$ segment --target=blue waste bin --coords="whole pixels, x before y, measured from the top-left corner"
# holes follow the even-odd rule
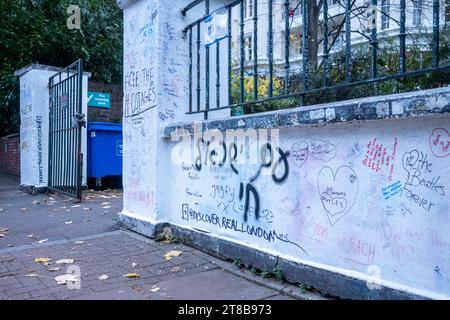
[[[122,136],[122,124],[98,122],[92,122],[87,125],[88,141],[88,152],[87,156],[88,162],[87,166],[88,176],[88,186],[91,188],[122,188],[122,147],[123,143]]]

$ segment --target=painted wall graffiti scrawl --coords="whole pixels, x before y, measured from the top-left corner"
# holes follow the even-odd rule
[[[240,244],[297,262],[316,266],[361,279],[377,269],[386,284],[426,295],[439,295],[450,297],[450,231],[449,205],[450,172],[449,153],[450,142],[448,117],[424,117],[420,119],[383,120],[390,108],[374,108],[378,116],[375,120],[334,124],[326,121],[339,121],[339,106],[306,109],[304,116],[299,116],[300,111],[265,115],[267,121],[257,122],[264,128],[270,128],[270,135],[254,127],[247,117],[196,123],[203,115],[185,115],[189,104],[189,45],[181,30],[189,23],[189,15],[183,20],[173,9],[189,4],[189,0],[171,1],[129,1],[125,10],[124,91],[124,216],[152,223],[167,222],[191,230]],[[189,133],[172,139],[164,131],[176,123],[189,128]],[[229,140],[222,131],[229,129],[236,133],[238,126],[246,138]],[[299,127],[279,128],[269,123],[284,120]],[[205,69],[200,69],[200,81],[204,81]],[[440,100],[439,104],[449,103],[449,97]],[[211,1],[211,6],[218,5],[223,1]],[[363,107],[354,109],[364,115]],[[209,125],[222,129],[207,129]],[[299,124],[307,118],[308,124]],[[314,121],[325,122],[316,126]]]
[[[449,185],[449,162],[439,154],[434,156],[430,135],[437,139],[435,127],[439,127],[438,121],[428,121],[417,126],[415,119],[390,126],[380,133],[376,125],[368,123],[362,125],[350,124],[345,128],[280,129],[279,144],[275,150],[269,143],[258,146],[259,159],[255,163],[235,162],[240,157],[248,160],[251,144],[219,143],[203,139],[198,143],[191,141],[194,163],[172,164],[174,181],[172,189],[177,196],[172,199],[170,205],[171,219],[177,224],[203,230],[235,240],[246,241],[249,245],[308,260],[365,274],[374,266],[381,269],[383,279],[390,281],[405,280],[410,286],[432,291],[437,277],[449,280],[450,257],[443,248],[448,248],[450,237],[446,231],[449,227],[447,189]],[[418,266],[427,271],[414,278],[409,277],[409,268]],[[416,127],[414,137],[410,136],[410,126]],[[440,292],[448,295],[450,285]],[[439,242],[442,247],[430,253],[429,247],[439,248]],[[348,136],[350,128],[354,133]]]

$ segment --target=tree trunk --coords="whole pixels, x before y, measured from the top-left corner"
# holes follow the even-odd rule
[[[317,69],[318,65],[319,38],[319,30],[320,26],[319,17],[320,13],[321,1],[315,0],[305,0],[308,1],[308,16],[309,20],[308,27],[308,47],[309,51],[308,55],[310,67],[310,70],[314,71]]]

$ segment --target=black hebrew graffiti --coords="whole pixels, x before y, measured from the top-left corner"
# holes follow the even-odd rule
[[[281,148],[277,147],[275,152],[279,154],[275,155],[271,143],[265,143],[260,150],[260,157],[258,167],[254,175],[251,176],[248,182],[241,181],[239,187],[239,200],[244,202],[244,221],[247,222],[251,205],[253,202],[255,219],[259,220],[260,216],[260,196],[258,191],[254,185],[254,183],[259,177],[264,168],[271,170],[271,179],[277,184],[283,183],[287,178],[289,174],[289,164],[287,159],[291,152],[284,152]],[[239,152],[237,145],[233,141],[227,149],[226,143],[222,141],[221,145],[222,149],[219,154],[219,150],[211,149],[211,144],[209,140],[206,144],[206,156],[204,162],[205,166],[209,164],[222,166],[228,162],[234,174],[239,176],[239,171],[237,167],[237,160],[238,154],[242,152],[243,145],[241,148],[241,152]],[[198,152],[194,164],[196,170],[201,171],[203,164],[200,144],[205,142],[203,139],[197,141],[197,148]]]
[[[359,181],[357,175],[351,167],[347,166],[342,166],[335,172],[329,167],[323,167],[318,174],[318,190],[323,207],[324,208],[330,223],[333,226],[349,212],[355,204],[359,189]]]

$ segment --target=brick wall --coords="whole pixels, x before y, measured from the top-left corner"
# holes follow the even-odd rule
[[[15,175],[20,175],[20,138],[19,134],[13,134],[0,138],[0,172],[4,172]]]
[[[107,84],[89,81],[88,87],[88,91],[103,93],[109,93],[111,96],[111,105],[110,109],[107,109],[91,107],[88,108],[88,122],[103,122],[122,123],[123,105],[123,92],[122,85]]]

